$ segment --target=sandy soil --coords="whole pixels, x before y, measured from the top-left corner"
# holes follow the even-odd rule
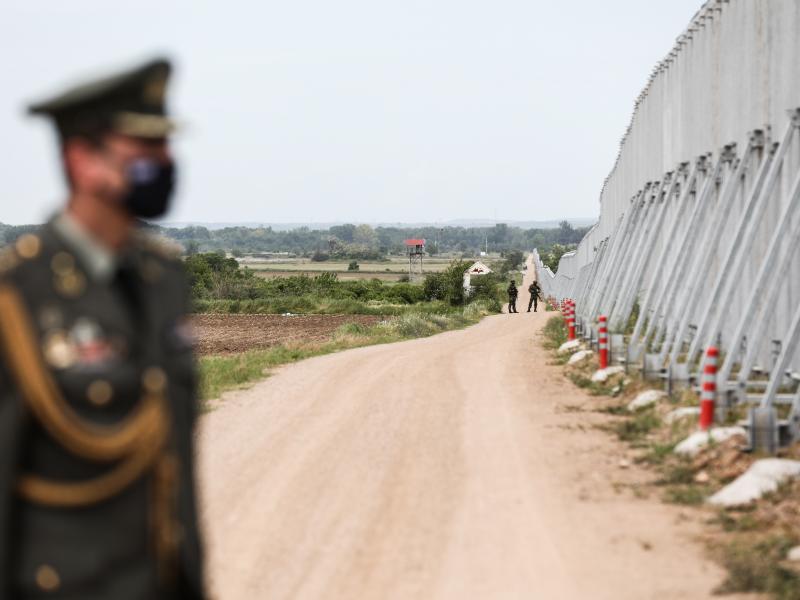
[[[303,315],[285,316],[277,315],[200,314],[192,316],[192,325],[196,339],[196,348],[199,355],[228,354],[254,349],[262,349],[282,343],[301,342],[322,342],[330,339],[335,330],[345,323],[357,323],[369,326],[379,321],[382,317],[362,315]]]
[[[217,410],[203,417],[199,433],[200,473],[209,556],[209,576],[216,599],[399,599],[688,600],[709,598],[724,573],[707,559],[694,539],[702,529],[693,512],[634,497],[629,486],[650,476],[640,470],[618,466],[627,450],[593,425],[608,418],[600,414],[572,410],[593,400],[566,382],[537,343],[537,331],[553,313],[490,316],[474,327],[425,339],[361,349],[316,358],[284,368],[251,389],[230,393]],[[527,307],[527,280],[520,293],[519,306]]]

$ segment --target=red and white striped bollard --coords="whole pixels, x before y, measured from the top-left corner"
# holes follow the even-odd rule
[[[605,369],[608,367],[608,343],[607,320],[606,316],[602,315],[599,317],[598,336],[598,343],[599,369]]]
[[[716,394],[717,361],[719,352],[715,346],[709,346],[706,352],[706,357],[702,379],[699,426],[702,431],[708,430],[712,425],[714,421],[714,414]]]
[[[576,340],[575,329],[575,305],[574,301],[570,299],[568,302],[568,315],[567,319],[568,325],[568,340]]]

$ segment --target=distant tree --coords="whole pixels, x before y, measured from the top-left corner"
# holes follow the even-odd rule
[[[190,240],[184,245],[185,251],[185,255],[190,256],[194,255],[198,253],[200,248],[199,243],[195,240]]]
[[[331,235],[345,242],[354,242],[354,234],[356,229],[355,225],[351,224],[346,224],[344,225],[334,226],[330,227],[329,232]]]
[[[559,223],[558,242],[562,244],[568,244],[574,242],[575,230],[571,224],[568,221],[564,220]]]
[[[556,272],[558,268],[559,261],[564,254],[575,249],[575,244],[565,245],[554,243],[545,254],[541,256],[543,262],[551,271]]]
[[[356,226],[353,236],[353,242],[362,245],[369,247],[378,246],[378,236],[371,226],[364,224]]]
[[[509,226],[504,223],[499,223],[494,226],[492,231],[489,235],[489,240],[497,245],[504,246],[506,245],[509,239]]]
[[[522,252],[518,250],[510,250],[505,255],[505,271],[509,271],[517,269],[521,267],[524,260],[524,256]]]

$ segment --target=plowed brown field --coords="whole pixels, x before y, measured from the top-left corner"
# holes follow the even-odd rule
[[[380,321],[382,317],[363,315],[294,315],[290,316],[241,314],[199,314],[192,317],[192,324],[196,341],[196,352],[201,355],[212,355],[229,354],[258,349],[262,349],[284,343],[309,342],[323,342],[329,340],[337,329],[344,324],[353,323],[370,325]]]

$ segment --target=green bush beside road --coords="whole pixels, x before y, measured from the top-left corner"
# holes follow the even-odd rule
[[[196,312],[274,314],[291,313],[314,314],[359,314],[400,315],[412,306],[429,313],[447,312],[452,307],[462,307],[479,300],[499,312],[503,296],[503,270],[518,257],[506,259],[500,267],[501,272],[473,278],[474,292],[468,297],[464,296],[463,273],[471,263],[455,260],[443,272],[426,274],[422,284],[406,282],[388,283],[378,279],[349,281],[340,281],[335,273],[322,273],[314,276],[302,275],[269,279],[259,278],[251,269],[241,268],[235,258],[226,258],[222,253],[193,254],[185,260]]]

